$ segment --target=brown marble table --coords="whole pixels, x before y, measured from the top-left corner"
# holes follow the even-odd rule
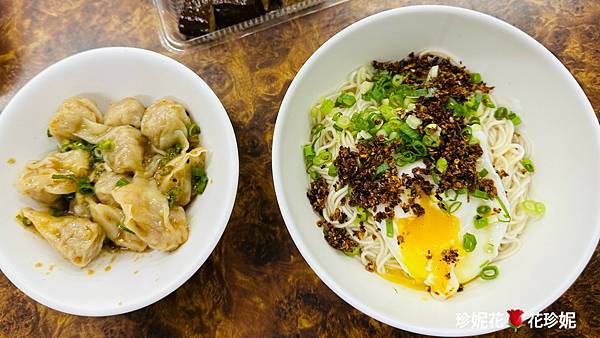
[[[322,283],[301,257],[288,234],[278,209],[271,178],[271,144],[274,125],[281,99],[294,76],[306,59],[333,34],[359,19],[385,9],[433,1],[356,0],[208,50],[185,55],[175,55],[166,51],[159,42],[157,17],[151,1],[75,0],[0,0],[0,109],[5,106],[18,89],[48,65],[77,52],[103,46],[133,46],[154,50],[179,60],[202,76],[219,96],[228,112],[236,132],[240,151],[240,177],[237,201],[226,232],[211,257],[191,279],[175,292],[155,304],[129,314],[103,318],[87,318],[64,314],[47,308],[31,300],[0,274],[0,336],[13,337],[84,336],[128,337],[231,336],[406,336],[410,335],[369,318],[345,303]],[[439,1],[436,2],[470,8],[496,16],[520,28],[542,43],[564,63],[580,83],[598,114],[600,107],[600,0],[566,0],[484,1]],[[577,329],[569,331],[524,329],[518,334],[536,336],[561,335],[600,336],[600,250],[596,250],[591,262],[573,286],[547,311],[577,311]],[[505,330],[495,336],[513,336],[512,332]]]

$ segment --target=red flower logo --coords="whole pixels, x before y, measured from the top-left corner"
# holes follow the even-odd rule
[[[507,312],[509,315],[509,326],[514,329],[515,333],[520,327],[524,326],[523,321],[521,317],[524,312],[522,310],[518,309],[516,310],[508,310]]]

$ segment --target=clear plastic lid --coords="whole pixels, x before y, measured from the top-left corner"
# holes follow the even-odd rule
[[[307,14],[313,13],[349,0],[307,0],[295,3],[275,10],[269,11],[262,15],[209,33],[198,37],[189,37],[179,32],[179,20],[184,4],[185,0],[153,0],[158,11],[160,26],[160,35],[161,41],[166,48],[172,52],[181,53],[189,51],[195,51],[211,47],[222,43],[226,41],[236,39],[254,33]]]

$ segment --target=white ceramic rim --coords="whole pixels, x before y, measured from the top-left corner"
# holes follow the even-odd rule
[[[510,31],[516,38],[525,42],[535,49],[541,52],[560,69],[565,79],[578,94],[579,98],[587,109],[587,116],[591,124],[598,124],[593,108],[580,86],[565,66],[549,51],[540,43],[519,29],[501,20],[486,14],[471,10],[457,7],[434,5],[421,5],[397,8],[378,13],[363,19],[343,29],[328,40],[309,58],[299,71],[290,85],[282,102],[275,126],[272,153],[272,165],[274,184],[276,195],[280,209],[288,230],[298,249],[311,268],[326,285],[345,301],[358,310],[377,320],[400,329],[427,335],[448,336],[462,336],[483,334],[497,331],[497,328],[453,330],[441,331],[398,321],[384,313],[380,313],[369,306],[360,302],[338,285],[333,276],[320,265],[301,240],[300,235],[290,215],[290,207],[285,199],[283,182],[285,178],[279,167],[282,157],[279,140],[284,136],[280,121],[284,120],[291,97],[298,86],[299,80],[324,52],[344,36],[351,35],[354,31],[382,18],[403,14],[430,12],[435,13],[451,13],[485,20],[491,25]],[[600,226],[596,226],[596,233],[590,235],[597,240],[590,243],[569,276],[562,283],[555,291],[533,307],[533,313],[543,310],[559,298],[575,281],[584,269],[595,251],[600,235]],[[600,128],[595,128],[596,141],[600,144]]]
[[[11,104],[23,93],[25,89],[45,74],[53,69],[78,57],[90,54],[101,54],[109,52],[135,53],[159,59],[164,63],[169,63],[176,67],[186,76],[195,77],[198,82],[199,90],[206,91],[215,96],[222,110],[227,127],[223,132],[224,137],[232,140],[235,146],[226,156],[230,157],[229,161],[234,165],[233,170],[234,174],[232,180],[228,182],[228,189],[233,192],[223,204],[224,211],[222,219],[214,223],[218,226],[217,235],[208,244],[202,254],[197,257],[196,261],[188,270],[184,271],[170,283],[146,298],[137,301],[123,306],[102,309],[95,311],[87,311],[52,301],[20,281],[11,271],[2,268],[3,264],[0,260],[0,268],[6,277],[19,289],[36,301],[50,308],[66,313],[82,316],[98,317],[122,314],[140,309],[156,302],[167,296],[184,284],[204,263],[212,253],[222,236],[231,216],[237,193],[239,173],[239,161],[237,143],[233,127],[224,107],[218,97],[200,76],[184,65],[177,61],[159,53],[139,48],[125,47],[105,47],[84,51],[67,57],[51,65],[39,73],[25,84],[13,97],[2,111],[11,109]],[[5,114],[0,114],[0,124],[2,124]]]

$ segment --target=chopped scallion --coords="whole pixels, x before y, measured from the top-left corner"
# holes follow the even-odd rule
[[[386,221],[386,236],[392,238],[394,233],[393,224],[392,220],[388,219]]]
[[[448,165],[448,163],[446,159],[442,157],[443,158],[439,158],[436,163],[436,169],[442,174],[446,172]]]
[[[480,277],[485,280],[492,280],[498,277],[499,273],[498,267],[494,266],[488,265],[484,267],[483,267],[480,273]]]
[[[535,171],[535,167],[533,163],[530,159],[524,159],[520,161],[520,162],[525,169],[529,172],[533,172]]]
[[[479,215],[476,215],[473,220],[474,224],[474,227],[477,229],[481,229],[487,226],[488,224],[488,219]]]
[[[116,181],[116,185],[117,187],[121,187],[126,185],[130,183],[126,178],[120,178],[120,179]]]
[[[477,242],[476,238],[473,234],[469,233],[465,233],[463,237],[463,244],[462,242],[463,247],[466,252],[470,252],[474,251],[475,248],[477,244]]]

